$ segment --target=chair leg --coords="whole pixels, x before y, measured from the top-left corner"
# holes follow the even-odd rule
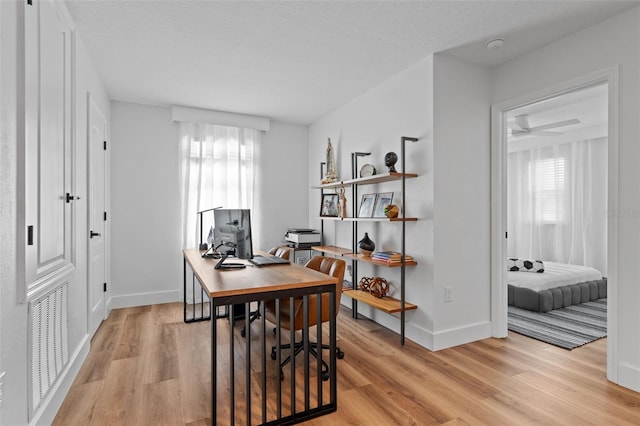
[[[256,311],[250,312],[249,323],[244,326],[241,331],[241,336],[244,337],[246,336],[247,327],[250,327],[251,323],[253,323],[253,322],[261,317],[260,312],[260,303],[262,303],[263,302],[259,302],[258,308]]]
[[[317,344],[318,343],[309,341],[309,353],[317,359],[322,365],[322,379],[326,381],[329,379],[329,367],[325,360],[316,352]],[[284,378],[283,373],[283,369],[291,360],[294,357],[304,350],[304,342],[294,342],[293,351],[281,362],[280,366],[281,380]],[[336,347],[336,356],[339,360],[344,358],[344,352],[341,351],[339,347]],[[272,346],[271,357],[274,361],[276,358],[276,346]],[[279,346],[281,350],[286,349],[291,349],[291,343]],[[330,346],[324,344],[320,346],[324,350],[331,350]]]

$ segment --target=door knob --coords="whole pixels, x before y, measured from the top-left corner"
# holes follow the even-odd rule
[[[90,231],[90,238],[97,237],[101,236],[101,234],[93,231]]]
[[[76,200],[80,200],[80,197],[78,196],[74,196],[69,193],[66,193],[66,203],[70,203],[72,201]]]

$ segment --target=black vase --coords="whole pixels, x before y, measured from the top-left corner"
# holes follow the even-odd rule
[[[365,235],[363,239],[358,242],[358,246],[360,250],[361,253],[366,256],[370,256],[373,251],[374,251],[375,247],[375,243],[369,238],[368,233],[365,233]]]

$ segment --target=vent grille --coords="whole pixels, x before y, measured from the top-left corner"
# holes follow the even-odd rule
[[[30,363],[31,369],[30,373],[31,379],[31,413],[34,413],[55,383],[68,362],[68,283],[65,282],[49,293],[29,303],[31,361]]]

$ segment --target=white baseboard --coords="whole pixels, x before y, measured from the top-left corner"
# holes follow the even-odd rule
[[[618,370],[618,383],[619,385],[630,389],[636,392],[640,392],[640,369],[626,365],[620,363]]]
[[[492,323],[489,321],[473,324],[457,328],[434,333],[433,338],[433,350],[436,351],[476,341],[483,339],[492,337]]]
[[[181,291],[177,290],[168,290],[168,291],[141,293],[117,296],[112,296],[110,303],[110,309],[115,309],[166,303],[177,302],[181,301]]]
[[[416,326],[412,324],[407,324],[405,331],[405,337],[410,340],[423,347],[431,351],[434,351],[434,336],[432,332],[423,328]]]
[[[468,325],[435,333],[431,331],[417,326],[410,322],[411,314],[409,310],[405,330],[405,338],[410,340],[423,347],[432,351],[436,351],[492,337],[492,323],[489,321]],[[399,318],[392,315],[384,314],[372,308],[364,306],[358,309],[358,314],[371,320],[389,329],[399,333]]]
[[[62,373],[60,378],[57,382],[32,419],[29,425],[51,425],[67,394],[81,367],[89,353],[90,347],[90,338],[87,334],[73,354],[68,365]]]

